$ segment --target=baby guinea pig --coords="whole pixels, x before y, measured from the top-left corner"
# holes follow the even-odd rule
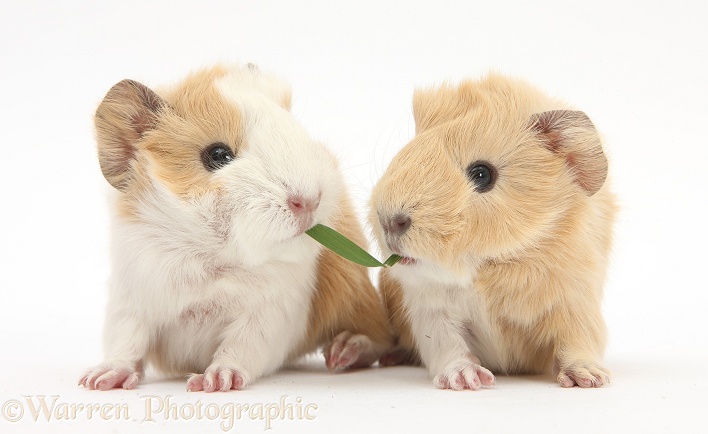
[[[370,222],[383,251],[404,256],[399,265],[381,272],[380,285],[398,342],[396,348],[381,359],[381,365],[422,361],[439,388],[474,389],[494,384],[494,374],[540,374],[553,366],[560,386],[599,387],[610,382],[610,373],[600,364],[606,338],[601,303],[616,210],[615,200],[606,182],[608,165],[597,130],[585,113],[570,109],[523,82],[491,74],[486,79],[415,92],[413,104],[417,135],[396,156],[372,192]]]
[[[364,246],[365,238],[349,201],[336,158],[323,145],[311,139],[290,113],[290,89],[285,83],[249,65],[235,68],[215,67],[192,74],[177,86],[157,92],[135,81],[122,80],[109,91],[95,113],[99,160],[104,177],[114,188],[112,230],[112,273],[104,332],[105,360],[82,376],[79,383],[89,389],[134,388],[142,378],[147,363],[170,375],[191,375],[186,385],[189,391],[225,391],[242,388],[304,354],[323,346],[329,370],[369,366],[391,345],[391,334],[383,305],[364,268],[340,258],[303,233],[316,223],[328,224]]]

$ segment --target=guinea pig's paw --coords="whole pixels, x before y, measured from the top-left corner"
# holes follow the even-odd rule
[[[129,362],[105,362],[87,371],[79,380],[78,384],[90,390],[109,390],[115,388],[122,388],[127,390],[134,389],[139,382],[142,376],[142,371],[139,367],[140,363],[137,364]]]
[[[246,384],[246,376],[234,368],[217,365],[212,365],[202,374],[190,374],[187,383],[187,391],[192,392],[198,391],[211,392],[219,391],[224,392],[232,390],[241,390]]]
[[[463,390],[467,389],[472,390],[478,390],[485,386],[493,386],[495,383],[495,376],[487,369],[475,362],[476,357],[472,357],[451,363],[441,372],[434,377],[433,382],[437,387],[442,389]]]
[[[396,347],[379,358],[379,365],[383,367],[401,365],[419,365],[420,361],[415,351],[404,347]]]
[[[582,388],[597,388],[611,383],[611,373],[606,369],[593,362],[582,362],[578,363],[574,363],[560,370],[558,375],[557,380],[562,387],[570,388],[576,385]]]
[[[374,363],[380,355],[374,343],[367,336],[359,334],[354,334],[348,331],[344,331],[335,337],[324,349],[324,354],[327,368],[331,371],[337,371],[349,368],[360,368],[367,367]]]

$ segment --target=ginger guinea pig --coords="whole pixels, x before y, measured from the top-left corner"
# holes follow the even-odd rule
[[[167,375],[191,375],[186,386],[191,391],[224,391],[240,389],[294,359],[324,345],[327,365],[331,370],[369,366],[390,346],[391,334],[382,302],[371,284],[366,270],[327,251],[303,232],[317,223],[328,224],[363,245],[364,235],[352,209],[336,159],[323,145],[311,139],[290,113],[290,91],[288,85],[251,65],[241,68],[217,67],[194,73],[175,86],[158,93],[135,81],[125,80],[112,87],[98,108],[95,117],[100,165],[105,178],[116,189],[112,222],[112,273],[104,332],[105,360],[82,376],[79,383],[89,389],[135,388],[148,362]]]
[[[380,286],[398,342],[396,348],[381,359],[381,364],[423,361],[438,388],[475,389],[494,384],[494,374],[541,373],[554,368],[560,386],[599,387],[610,382],[610,373],[600,364],[606,338],[601,303],[616,210],[615,201],[606,181],[608,165],[597,130],[584,112],[573,110],[522,82],[491,74],[487,79],[415,92],[413,103],[417,134],[395,157],[372,193],[370,221],[382,250],[405,256],[398,265],[381,273]]]

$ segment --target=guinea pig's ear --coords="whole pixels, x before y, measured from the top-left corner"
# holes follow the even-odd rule
[[[602,147],[600,138],[593,124],[584,112],[580,111],[560,110],[555,110],[534,114],[531,118],[531,127],[540,137],[547,148],[563,156],[574,174],[576,182],[581,186],[588,196],[595,194],[604,184],[608,171],[608,163]]]
[[[140,83],[130,80],[123,80],[115,85],[110,89],[97,109],[94,120],[95,124],[100,167],[105,178],[112,186],[119,190],[124,190],[129,182],[131,167],[131,163],[135,156],[136,144],[143,136],[147,132],[155,127],[159,112],[167,105],[165,101],[149,88]]]

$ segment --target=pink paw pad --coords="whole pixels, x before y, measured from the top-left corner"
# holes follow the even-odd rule
[[[457,364],[434,377],[434,383],[437,387],[442,389],[463,390],[478,390],[485,386],[493,386],[495,383],[495,377],[489,370],[470,360]]]
[[[105,391],[115,388],[122,388],[127,390],[134,389],[140,381],[140,374],[134,370],[123,367],[118,367],[111,365],[100,365],[83,375],[79,380],[78,384],[88,389]]]
[[[611,383],[611,374],[605,369],[592,363],[580,365],[572,365],[560,371],[557,378],[558,383],[563,387],[568,388],[576,386],[583,388],[598,388]]]
[[[243,376],[235,370],[228,368],[219,368],[215,369],[209,369],[203,374],[191,374],[188,379],[187,384],[187,390],[190,392],[202,391],[207,392],[213,392],[217,391],[226,392],[232,390],[238,390],[242,389],[245,383]]]

